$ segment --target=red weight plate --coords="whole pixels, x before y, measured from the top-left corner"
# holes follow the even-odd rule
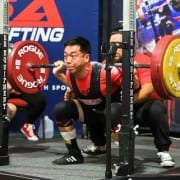
[[[170,52],[172,47],[173,49],[173,45],[171,43],[175,41],[173,40],[177,40],[178,36],[172,35],[167,35],[162,39],[164,39],[163,43],[166,43],[164,47],[163,49],[162,47],[163,54],[162,58],[161,71],[160,70],[161,74],[160,76],[161,80],[162,86],[167,98],[165,99],[170,99],[174,100],[178,97],[175,97],[171,90],[168,90],[166,85],[167,85],[168,80],[167,77],[164,77],[164,72],[163,72],[164,70],[167,71],[167,75],[169,73],[168,66],[169,66],[168,63],[170,59],[166,59],[169,57],[165,56],[169,50]],[[174,67],[175,68],[176,68],[175,64]],[[174,77],[176,74],[175,72]]]
[[[180,81],[179,67],[180,47],[180,36],[176,35],[174,35],[170,41],[169,40],[168,46],[164,54],[164,58],[162,68],[162,76],[165,88],[172,100],[180,99]]]
[[[30,64],[48,64],[48,57],[46,52],[44,49],[38,42],[34,41],[27,40],[25,41],[20,41],[16,43],[13,45],[13,49],[11,53],[8,58],[8,78],[13,87],[19,91],[29,94],[33,94],[36,93],[42,89],[42,88],[46,83],[48,79],[49,75],[49,68],[37,68],[31,69],[27,66]]]
[[[153,85],[157,93],[162,97],[166,99],[167,99],[167,97],[164,91],[160,76],[161,76],[161,72],[159,71],[161,71],[162,59],[161,57],[163,56],[163,50],[162,52],[161,48],[157,48],[157,47],[161,47],[163,45],[162,42],[163,41],[159,41],[156,46],[152,56],[151,69],[151,76]]]
[[[15,90],[20,91],[20,90],[16,85],[13,78],[14,78],[13,75],[13,67],[14,69],[12,62],[13,64],[13,60],[10,59],[14,58],[12,56],[13,54],[12,53],[8,55],[7,62],[7,78],[9,82]]]
[[[165,99],[171,99],[171,97],[168,92],[166,88],[165,88],[162,71],[164,70],[162,68],[163,64],[164,54],[169,43],[172,40],[173,36],[171,35],[167,35],[165,36],[159,40],[155,47],[155,48],[152,54],[151,71],[151,76],[153,85],[155,89],[159,96]]]

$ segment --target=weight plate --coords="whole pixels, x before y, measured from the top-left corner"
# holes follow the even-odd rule
[[[164,83],[162,81],[162,69],[161,71],[162,64],[164,53],[163,49],[166,49],[167,43],[168,43],[166,38],[161,38],[163,39],[159,40],[152,54],[151,71],[151,75],[152,81],[154,88],[160,97],[165,98],[163,99],[168,99],[170,98],[165,88],[164,87]]]
[[[176,47],[177,49],[179,45],[179,36],[167,35],[166,35],[158,42],[153,52],[152,57],[151,72],[152,82],[155,89],[160,96],[165,99],[176,99],[180,97],[178,88],[176,88],[176,91],[172,89],[174,89],[168,79],[174,79],[178,85],[179,80],[178,70],[177,66],[178,66],[177,56],[179,56],[180,55],[175,55],[176,58],[174,58],[173,64],[171,63],[170,69],[168,64],[172,61],[172,56],[175,56],[170,54],[174,53],[173,52],[173,47],[174,45],[178,46]],[[171,61],[169,58],[171,55]],[[176,73],[174,71],[175,69]]]
[[[172,39],[170,39],[170,41],[165,51],[164,55],[162,67],[162,75],[164,84],[171,97],[176,99],[179,98],[180,98],[180,36],[178,37],[172,37]]]
[[[48,79],[49,75],[49,68],[35,68],[31,69],[27,66],[30,64],[48,64],[48,57],[46,52],[42,46],[38,42],[29,40],[25,40],[27,41],[21,41],[17,42],[13,45],[13,49],[11,53],[8,57],[8,79],[14,88],[19,91],[22,92],[29,94],[33,94],[36,93],[42,89],[42,88],[46,83]]]

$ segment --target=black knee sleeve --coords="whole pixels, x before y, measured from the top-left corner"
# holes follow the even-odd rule
[[[112,103],[111,106],[111,126],[112,128],[118,125],[119,124],[121,124],[121,119],[122,107],[121,103]]]
[[[150,119],[152,119],[156,121],[162,119],[163,116],[165,116],[165,118],[163,118],[166,122],[167,116],[167,110],[166,106],[162,101],[158,100],[156,101],[154,101],[151,106],[149,111]]]
[[[68,126],[72,124],[72,119],[78,119],[78,111],[76,106],[74,102],[72,101],[63,101],[65,102],[61,102],[56,105],[54,109],[54,113],[55,115],[56,121],[58,125],[63,127],[64,126]]]
[[[118,125],[119,124],[121,124],[121,120],[122,108],[122,104],[120,103],[112,103],[111,106],[111,127],[114,127]]]

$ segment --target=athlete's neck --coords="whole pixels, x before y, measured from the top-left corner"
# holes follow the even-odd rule
[[[82,67],[81,67],[80,71],[76,74],[76,77],[79,79],[83,79],[88,75],[90,67],[90,63],[89,62],[87,63]]]

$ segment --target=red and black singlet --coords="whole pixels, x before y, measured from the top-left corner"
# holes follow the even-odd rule
[[[79,79],[75,78],[73,74],[68,74],[66,75],[70,77],[70,83],[72,86],[72,88],[80,102],[87,106],[97,109],[104,109],[106,101],[105,102],[106,92],[106,71],[103,64],[96,62],[92,62],[90,65],[90,70],[87,76],[83,79]],[[121,81],[122,83],[121,77],[122,73],[117,70],[119,69],[112,69],[111,76],[111,92],[112,101],[119,101],[120,99],[120,95]]]

